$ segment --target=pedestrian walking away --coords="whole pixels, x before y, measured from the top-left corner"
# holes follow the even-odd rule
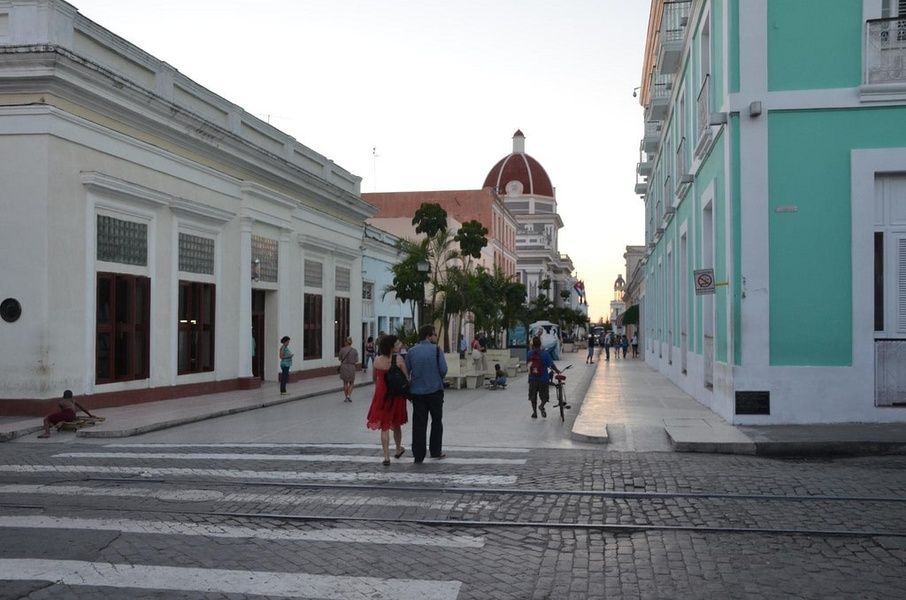
[[[611,334],[607,333],[604,337],[603,345],[605,354],[605,361],[610,361],[610,350],[612,339]]]
[[[587,339],[587,351],[586,364],[594,364],[594,356],[596,341],[595,335],[590,335]]]
[[[639,346],[637,334],[634,333],[631,339],[632,355],[633,358],[638,358],[638,346]]]
[[[443,436],[443,402],[444,396],[443,379],[447,373],[447,365],[444,355],[436,345],[437,335],[433,325],[423,325],[419,331],[419,342],[407,351],[405,362],[410,375],[409,399],[412,403],[412,439],[411,448],[415,463],[423,463],[427,453],[431,458],[440,459],[446,457],[442,450]],[[430,436],[427,431],[430,416]]]
[[[393,394],[388,387],[385,376],[393,364],[401,370],[406,379],[410,378],[405,362],[397,354],[400,345],[398,339],[395,335],[382,336],[373,368],[375,386],[372,401],[366,419],[366,428],[379,431],[383,454],[383,466],[391,465],[389,446],[390,433],[392,430],[395,446],[395,459],[401,458],[405,452],[405,448],[401,445],[402,437],[401,426],[408,422],[408,418],[405,394]]]
[[[537,413],[540,408],[541,416],[547,418],[545,407],[549,400],[550,370],[561,372],[554,363],[549,353],[541,348],[541,342],[540,337],[536,336],[532,340],[532,348],[527,355],[529,399],[532,409],[531,419],[537,418]],[[541,401],[539,406],[538,402],[539,396]]]
[[[281,395],[287,395],[287,386],[289,374],[292,365],[293,357],[293,352],[289,349],[289,344],[292,339],[288,336],[284,336],[281,340],[281,345],[278,354],[280,361],[280,367],[281,371],[279,379],[280,381],[280,391]]]
[[[375,352],[376,348],[373,336],[368,336],[364,349],[363,364],[363,372],[367,372],[368,365],[369,361],[374,362],[375,358]]]
[[[340,350],[338,354],[338,358],[340,365],[338,370],[340,379],[343,383],[343,389],[345,397],[344,402],[352,402],[351,397],[354,386],[355,377],[357,370],[358,356],[358,352],[353,346],[353,341],[351,337],[346,337],[344,346]]]

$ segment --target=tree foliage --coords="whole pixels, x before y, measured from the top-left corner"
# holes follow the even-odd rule
[[[433,203],[423,203],[416,212],[412,220],[416,233],[424,233],[429,239],[435,237],[442,231],[446,231],[447,227],[447,213],[439,204]]]

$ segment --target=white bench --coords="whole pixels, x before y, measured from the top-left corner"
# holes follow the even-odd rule
[[[447,363],[448,369],[445,379],[453,389],[460,389],[464,387],[468,389],[476,389],[482,385],[484,376],[471,369],[471,359],[460,359],[458,353],[446,353],[445,358]]]

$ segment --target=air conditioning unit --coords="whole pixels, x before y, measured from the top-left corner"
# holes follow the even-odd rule
[[[691,184],[694,182],[694,175],[690,174],[685,174],[680,177],[679,181],[680,185]]]

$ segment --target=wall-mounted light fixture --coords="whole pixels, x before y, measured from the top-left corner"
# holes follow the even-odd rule
[[[261,275],[260,259],[252,259],[251,264],[251,280],[255,282],[260,281]]]
[[[638,92],[640,89],[640,87],[634,87],[632,93],[632,97],[634,98],[638,96]]]
[[[752,101],[749,106],[749,117],[756,117],[762,114],[762,101]]]

